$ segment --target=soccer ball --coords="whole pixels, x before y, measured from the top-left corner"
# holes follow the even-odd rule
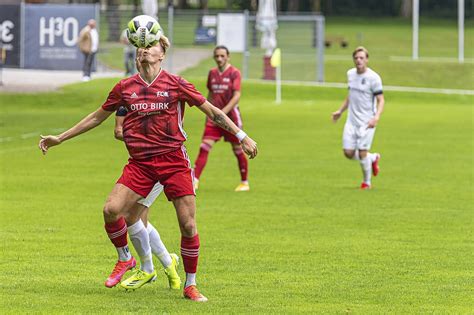
[[[155,45],[159,42],[160,38],[163,33],[162,29],[160,25],[153,17],[146,15],[139,15],[130,20],[127,26],[127,35],[129,42],[133,45],[138,48],[148,48]]]

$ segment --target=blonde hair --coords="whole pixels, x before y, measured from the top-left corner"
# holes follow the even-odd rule
[[[364,47],[362,46],[357,47],[353,52],[352,55],[353,59],[357,53],[362,51],[363,52],[365,53],[367,59],[368,57],[369,59],[369,54],[368,50]]]
[[[159,41],[159,43],[161,47],[162,48],[164,53],[166,54],[166,52],[170,47],[171,45],[169,40],[165,35],[161,35]]]

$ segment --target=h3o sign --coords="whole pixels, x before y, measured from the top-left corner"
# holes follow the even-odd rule
[[[71,47],[76,45],[79,31],[79,23],[77,19],[73,17],[69,17],[65,18],[61,17],[51,17],[49,18],[41,17],[39,21],[39,42],[40,46],[55,46],[56,38],[62,39],[62,41],[65,46]]]

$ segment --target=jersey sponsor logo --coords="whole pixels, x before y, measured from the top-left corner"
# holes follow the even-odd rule
[[[147,110],[168,110],[169,108],[169,103],[135,103],[137,104],[132,104],[130,105],[130,109],[134,111]]]
[[[229,86],[224,84],[212,84],[212,90],[216,91],[221,90],[228,90],[229,88]]]
[[[157,91],[156,94],[157,97],[169,97],[169,92],[167,91]]]
[[[138,98],[137,94],[134,92],[133,92],[130,98]]]

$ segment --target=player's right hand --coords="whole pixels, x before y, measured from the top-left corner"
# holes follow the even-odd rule
[[[335,111],[337,112],[333,112],[332,115],[332,119],[335,124],[340,117],[341,117],[342,113],[339,111]]]
[[[257,143],[249,137],[247,136],[242,140],[241,144],[242,148],[244,151],[249,157],[251,159],[255,158],[258,152],[257,145]]]
[[[42,152],[44,154],[46,154],[49,148],[53,146],[59,145],[61,142],[59,138],[60,137],[50,135],[46,136],[40,135],[39,148]]]

